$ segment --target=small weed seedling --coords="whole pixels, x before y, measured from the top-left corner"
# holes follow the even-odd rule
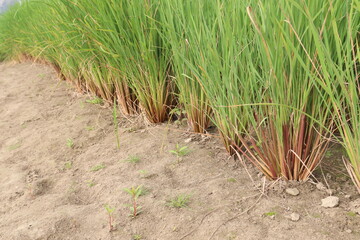
[[[348,212],[347,211],[347,215],[350,217],[356,217],[357,213],[352,211]]]
[[[130,156],[124,161],[126,162],[135,164],[139,162],[140,162],[140,158],[136,156]]]
[[[88,100],[86,100],[86,103],[97,104],[102,104],[103,102],[104,101],[100,98],[96,96],[92,99]]]
[[[114,230],[114,226],[113,225],[114,219],[113,214],[115,210],[115,208],[113,208],[107,204],[105,205],[104,206],[105,210],[107,211],[109,220],[108,219],[109,225],[109,232],[113,231]]]
[[[143,195],[143,189],[142,185],[141,185],[137,187],[125,188],[124,191],[128,193],[131,197],[132,205],[129,206],[131,212],[130,216],[135,217],[141,212],[141,206],[138,206],[137,201],[138,197],[142,195]]]
[[[103,163],[92,167],[90,170],[90,171],[95,172],[105,168],[106,167]]]
[[[43,78],[47,75],[43,74],[38,74],[37,76],[42,79]]]
[[[177,149],[168,151],[177,157],[177,163],[180,163],[182,159],[182,157],[187,155],[190,152],[187,146],[181,146],[178,144],[176,144],[176,148]]]
[[[136,234],[132,236],[132,239],[135,240],[141,240],[142,239],[142,235],[138,234]]]
[[[273,211],[269,212],[264,213],[264,217],[265,216],[271,217],[276,215],[277,213]]]
[[[73,148],[74,146],[74,141],[70,138],[69,137],[66,141],[66,145],[70,148]]]
[[[168,206],[175,208],[182,208],[187,207],[190,201],[190,195],[182,194],[181,194],[170,200],[167,203]]]
[[[89,181],[85,181],[88,186],[91,187],[95,186],[97,184],[92,180],[87,180]]]
[[[68,170],[72,168],[72,162],[71,161],[67,161],[66,163],[65,161],[64,168],[66,170]]]
[[[11,151],[18,149],[21,145],[21,143],[19,142],[15,144],[9,146],[8,149]]]
[[[92,131],[96,128],[93,126],[87,126],[84,128],[88,131]]]
[[[231,183],[234,183],[238,181],[234,178],[228,178],[227,181]]]
[[[148,174],[148,171],[146,170],[140,170],[138,171],[140,175],[140,178],[147,178]]]

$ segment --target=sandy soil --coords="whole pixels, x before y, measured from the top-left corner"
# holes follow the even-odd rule
[[[328,160],[315,174],[318,180],[328,184],[333,191],[318,190],[311,180],[303,184],[265,181],[250,164],[245,168],[241,163],[228,157],[217,137],[203,137],[189,133],[186,128],[173,125],[142,126],[137,119],[120,119],[120,149],[117,149],[111,110],[107,107],[85,102],[89,97],[77,93],[65,82],[59,81],[51,68],[32,63],[10,64],[2,63],[0,70],[0,239],[149,239],[230,239],[360,239],[360,217],[349,210],[349,203],[359,198],[342,167],[339,151],[335,149],[327,154]],[[147,189],[146,194],[138,198],[138,203],[144,210],[135,218],[129,217],[131,199],[123,189],[140,185]],[[166,203],[179,194],[191,195],[188,207],[174,209]],[[169,151],[174,149],[177,143],[183,146],[187,145],[191,151],[180,163]],[[333,208],[321,208],[321,200],[330,194],[340,197],[340,206]],[[109,232],[108,219],[104,204],[114,207],[115,231]],[[297,196],[291,196],[283,190],[289,187],[296,187],[301,193]],[[141,161],[133,164],[124,160],[136,155]],[[300,215],[299,221],[292,221],[289,217],[293,212]],[[104,166],[96,172],[92,168],[99,165]],[[72,139],[74,145],[69,148],[68,139]]]

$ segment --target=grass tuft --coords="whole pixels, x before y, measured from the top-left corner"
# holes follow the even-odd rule
[[[189,195],[184,194],[180,194],[174,198],[167,201],[167,206],[175,208],[181,208],[188,207],[188,204],[189,206],[191,196]]]

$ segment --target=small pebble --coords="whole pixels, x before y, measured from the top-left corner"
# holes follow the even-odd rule
[[[296,188],[288,188],[284,191],[286,191],[286,193],[290,194],[288,195],[296,196],[300,194],[299,190]]]
[[[345,195],[346,200],[347,199],[350,199],[351,197],[351,195]]]
[[[320,182],[316,184],[316,188],[320,190],[325,190],[326,188],[323,183]]]
[[[350,234],[351,232],[352,234],[352,230],[350,229],[346,229],[345,232]]]
[[[183,141],[186,143],[190,143],[192,140],[192,138],[189,138]]]
[[[297,213],[293,213],[290,215],[291,221],[297,222],[298,220],[299,222],[300,217],[301,216]]]
[[[335,207],[339,205],[339,198],[335,196],[329,196],[329,197],[322,199],[321,202],[322,202],[321,206],[327,208],[331,208]]]

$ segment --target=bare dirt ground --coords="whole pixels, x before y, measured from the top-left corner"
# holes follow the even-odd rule
[[[120,150],[116,146],[112,113],[109,107],[88,103],[89,96],[79,95],[65,82],[59,81],[51,68],[32,63],[10,64],[1,63],[0,68],[0,239],[60,239],[149,239],[171,240],[186,239],[302,239],[360,239],[360,216],[351,211],[349,203],[359,198],[345,172],[341,162],[341,150],[335,149],[329,152],[321,169],[315,172],[317,179],[334,190],[319,190],[312,181],[302,183],[268,182],[249,164],[246,169],[240,162],[228,157],[217,137],[204,137],[189,133],[186,127],[171,125],[143,126],[135,119],[120,119]],[[135,218],[129,218],[131,198],[122,189],[141,185],[147,190],[146,194],[138,198],[138,203],[144,210]],[[172,208],[167,202],[180,194],[190,195],[190,202],[186,208]],[[169,151],[175,149],[178,142],[181,146],[187,145],[191,151],[180,163]],[[339,207],[327,208],[321,207],[321,200],[330,194],[340,197]],[[108,219],[104,204],[114,207],[115,231],[109,232]],[[295,186],[301,193],[297,196],[289,195],[284,189]],[[124,161],[133,155],[141,159],[136,163]],[[293,213],[299,214],[300,219],[290,219]]]

